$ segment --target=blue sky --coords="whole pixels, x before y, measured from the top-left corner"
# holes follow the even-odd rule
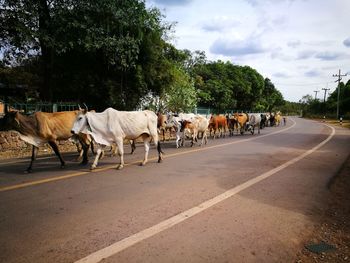
[[[314,90],[322,90],[318,94],[318,98],[323,98],[322,89],[327,87],[334,91],[336,87],[335,78],[331,76],[338,73],[339,69],[344,73],[348,72],[348,76],[342,79],[346,82],[350,77],[350,0],[344,0],[220,0],[146,0],[147,7],[158,7],[165,16],[165,21],[176,22],[172,43],[179,49],[200,50],[205,52],[208,59],[214,61],[218,60],[229,61],[238,65],[247,65],[253,67],[262,75],[271,79],[277,89],[281,91],[285,99],[292,101],[298,101],[305,95],[309,94],[315,96]]]

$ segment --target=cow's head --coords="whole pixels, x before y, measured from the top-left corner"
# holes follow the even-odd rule
[[[244,130],[251,132],[253,130],[253,126],[249,123],[246,124],[246,129]]]
[[[0,131],[17,130],[19,129],[20,125],[20,123],[18,119],[18,111],[8,111],[8,109],[6,105],[5,106],[5,114],[3,118],[1,118],[0,123]]]
[[[87,112],[85,111],[83,111],[78,114],[74,123],[71,131],[72,133],[73,134],[88,133],[90,126],[88,120]]]
[[[180,130],[180,132],[183,132],[188,126],[191,122],[187,120],[182,120],[184,121],[180,121],[181,125]]]

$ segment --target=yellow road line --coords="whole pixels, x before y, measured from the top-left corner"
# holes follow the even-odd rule
[[[81,171],[60,176],[44,179],[34,181],[25,183],[18,184],[10,186],[1,187],[0,192],[2,192],[19,189],[32,186],[48,183],[61,180],[67,179],[98,172],[114,169],[118,166],[116,165],[108,165],[108,166],[97,168],[93,170],[85,171]],[[177,156],[196,152],[205,151],[211,149],[217,148],[239,143],[250,141],[277,134],[288,130],[292,128],[297,124],[293,119],[293,123],[290,127],[280,130],[268,134],[262,135],[258,135],[247,139],[243,139],[231,142],[221,144],[217,145],[202,147],[185,151],[169,154],[163,155],[165,159]],[[137,161],[131,162],[124,165],[125,166],[133,165],[134,164],[141,163],[141,159]],[[157,160],[158,157],[152,157],[154,158],[149,158],[149,160]]]

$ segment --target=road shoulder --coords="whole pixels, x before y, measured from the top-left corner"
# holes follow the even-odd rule
[[[324,214],[320,218],[319,222],[316,223],[314,231],[305,241],[304,248],[297,253],[296,260],[295,262],[304,262],[308,263],[315,262],[331,262],[329,263],[348,262],[350,259],[350,206],[350,156],[349,156],[337,175],[333,178],[329,184],[330,195],[326,207]],[[324,244],[324,243],[332,246],[334,249],[317,253],[310,251],[309,245],[316,244],[314,245]]]

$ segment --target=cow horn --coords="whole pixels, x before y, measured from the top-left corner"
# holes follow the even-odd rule
[[[80,105],[79,103],[78,106],[79,110],[83,110],[82,109]]]
[[[87,106],[84,102],[83,104],[84,106],[86,111],[88,111],[88,107]]]

